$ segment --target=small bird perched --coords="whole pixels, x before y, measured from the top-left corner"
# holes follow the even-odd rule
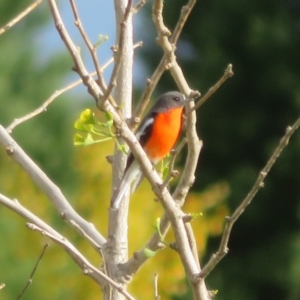
[[[161,95],[142,121],[136,133],[136,137],[150,160],[154,165],[164,158],[172,149],[176,143],[180,135],[182,127],[184,106],[191,99],[186,99],[182,93],[176,91],[172,91]],[[112,208],[117,209],[130,186],[133,182],[132,189],[133,193],[143,179],[143,175],[137,162],[132,153],[130,153],[128,158],[126,167],[119,187],[114,192],[111,203]]]

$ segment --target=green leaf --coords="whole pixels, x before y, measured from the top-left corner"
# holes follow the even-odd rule
[[[160,224],[161,220],[162,219],[158,218],[156,220],[155,230],[156,229],[159,235],[162,242],[164,241],[164,238],[160,230]]]
[[[106,110],[105,114],[108,121],[113,121],[113,117],[111,113],[107,111]]]
[[[74,146],[86,146],[106,141],[112,139],[110,138],[115,138],[115,134],[113,133],[111,129],[113,122],[112,114],[107,112],[105,114],[108,120],[106,123],[95,121],[94,116],[95,115],[90,109],[86,109],[80,114],[80,118],[75,122],[74,127],[78,130],[87,133],[85,137],[77,133],[74,138]],[[92,135],[102,138],[95,140]],[[104,130],[101,128],[105,128]]]
[[[143,251],[144,255],[149,258],[154,257],[156,255],[157,251],[153,251],[148,248],[145,248]]]
[[[90,145],[95,143],[95,142],[91,134],[89,134],[91,133],[87,134],[85,141],[85,145]]]
[[[85,132],[87,131],[84,125],[80,119],[78,120],[74,123],[74,128],[80,131],[84,131]]]
[[[90,109],[86,109],[82,112],[81,113],[79,119],[76,121],[74,125],[75,129],[82,131],[87,132],[91,131],[91,128],[95,125],[94,114]]]
[[[81,113],[80,118],[80,120],[85,124],[92,124],[94,125],[95,123],[94,116],[95,114],[90,110],[92,109],[86,109]]]
[[[106,123],[108,128],[111,128],[113,124],[113,120],[108,120],[110,121],[106,121],[108,122]]]
[[[98,41],[94,44],[94,47],[97,48],[106,41],[108,40],[108,36],[107,35],[103,35],[101,33],[98,37]]]
[[[197,212],[199,213],[192,213],[191,215],[192,219],[195,219],[203,216],[203,213],[201,212]]]
[[[77,133],[74,135],[73,141],[74,139],[74,145],[77,146],[83,146],[85,142],[85,141],[84,137]]]

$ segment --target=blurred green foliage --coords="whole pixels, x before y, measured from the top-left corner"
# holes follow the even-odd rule
[[[177,57],[192,88],[200,90],[204,94],[219,78],[228,63],[232,63],[235,76],[227,81],[213,97],[197,112],[199,133],[204,142],[194,190],[201,190],[212,182],[225,180],[229,183],[231,191],[229,202],[232,211],[241,202],[253,184],[256,177],[284,133],[287,126],[292,124],[299,115],[300,109],[300,0],[250,1],[245,0],[213,1],[198,1],[184,29],[177,48]],[[215,299],[252,299],[295,300],[300,298],[300,287],[299,283],[300,261],[299,243],[300,233],[300,151],[300,133],[297,132],[267,178],[265,187],[256,197],[253,202],[235,226],[229,244],[230,252],[208,278],[208,286],[219,291]],[[155,35],[153,26],[153,35],[147,34],[144,50],[144,59],[150,70],[154,68],[162,53],[158,46],[148,43]],[[165,1],[164,18],[169,29],[174,28],[180,12],[180,7],[188,1]],[[161,92],[175,88],[174,83],[169,74],[165,74],[159,86]],[[210,240],[206,261],[218,245],[219,238],[215,238]]]
[[[0,42],[1,55],[0,60],[0,101],[2,109],[0,111],[0,121],[3,126],[8,126],[13,120],[29,113],[41,105],[57,89],[63,88],[64,84],[62,80],[67,72],[72,68],[72,62],[67,53],[51,55],[46,49],[42,51],[38,49],[43,26],[49,19],[46,5],[40,5],[36,10],[23,19],[8,31],[1,35]],[[72,142],[64,137],[72,132],[72,114],[75,113],[70,105],[64,101],[64,97],[61,98],[48,108],[47,114],[44,113],[24,123],[13,131],[13,135],[29,153],[57,183],[63,184],[67,182],[68,176],[56,170],[68,165],[69,153],[73,151]],[[1,7],[0,21],[2,26],[12,19],[15,15],[27,7],[25,2],[16,4],[5,1],[4,9],[8,9],[5,14]],[[31,1],[26,1],[28,5]]]
[[[43,26],[50,22],[47,4],[43,3],[36,10],[0,36],[0,122],[2,126],[7,126],[16,118],[22,117],[38,107],[57,89],[63,88],[65,84],[63,80],[72,67],[72,61],[67,54],[52,54],[46,49],[40,49],[41,34]],[[68,196],[74,195],[74,189],[69,182],[77,182],[70,166],[74,149],[72,141],[73,125],[76,113],[74,109],[77,106],[66,102],[66,97],[61,96],[42,114],[20,125],[13,130],[12,135],[29,155]],[[24,220],[1,205],[0,206],[0,282],[7,284],[0,292],[0,299],[16,299],[26,283],[46,240],[37,234],[26,229]],[[28,176],[6,155],[5,151],[1,148],[0,157],[0,192],[10,197],[19,199],[23,204],[57,228],[62,227],[63,221],[59,220],[58,215],[49,202],[32,183]],[[44,284],[49,280],[49,274],[54,278],[59,273],[65,276],[76,273],[78,277],[82,277],[78,269],[64,253],[58,247],[52,246],[46,251],[46,255],[39,268],[33,283],[21,299],[45,299],[45,290],[50,299],[65,299],[66,295],[70,295],[71,286],[66,288],[52,289],[56,284],[53,280],[46,289]],[[3,26],[29,5],[33,1],[2,1],[0,5],[0,26]],[[68,263],[68,270],[59,260],[62,256]],[[50,253],[52,253],[52,262],[56,260],[57,264],[51,264]],[[46,262],[47,268],[42,266]]]
[[[299,0],[251,1],[206,1],[198,1],[185,27],[177,48],[177,56],[191,86],[203,93],[219,78],[228,63],[232,63],[235,74],[198,112],[199,132],[204,142],[195,185],[186,207],[188,212],[204,212],[203,217],[195,220],[200,253],[204,254],[208,236],[219,235],[227,209],[223,202],[230,188],[229,206],[234,209],[249,190],[258,174],[285,130],[299,115],[300,101],[300,4]],[[300,134],[296,133],[266,180],[266,185],[235,226],[229,245],[230,253],[208,277],[208,288],[219,291],[215,299],[251,299],[296,300],[300,298],[299,278],[300,272],[300,237],[299,233],[300,167]],[[13,132],[13,136],[28,153],[71,199],[76,196],[76,209],[103,230],[106,222],[108,203],[95,201],[99,198],[108,202],[110,178],[104,156],[111,153],[113,149],[99,148],[74,150],[72,143],[73,125],[80,110],[75,111],[76,104],[73,94],[71,101],[65,102],[63,96],[48,108],[47,112],[17,127]],[[72,66],[70,56],[58,54],[44,58],[35,48],[37,33],[48,20],[45,6],[40,6],[37,10],[0,37],[0,123],[6,127],[14,118],[22,116],[36,108],[57,89],[64,86],[62,79]],[[24,220],[0,206],[0,285],[3,281],[7,285],[0,293],[0,299],[15,299],[27,280],[46,239],[24,228]],[[22,299],[92,299],[99,290],[91,280],[82,276],[78,268],[58,247],[53,245],[47,251],[32,285]],[[0,165],[0,191],[9,196],[20,198],[30,209],[67,234],[81,248],[90,249],[80,238],[59,219],[57,213],[23,172],[1,152]],[[148,190],[141,187],[140,194],[134,195],[129,228],[137,228],[138,234],[131,230],[131,238],[136,243],[131,246],[132,253],[144,244],[144,236],[148,237],[156,218],[161,215],[151,201],[148,208],[139,199],[149,198]],[[183,271],[176,258],[168,260],[169,265],[164,265],[165,257],[170,257],[170,252],[161,251],[153,258],[163,274],[160,280],[166,279],[169,292],[179,295],[186,290],[182,285]],[[161,49],[153,43],[155,36],[154,25],[147,26],[147,34],[142,33],[141,39],[145,41],[143,62],[152,70],[162,54]],[[4,24],[24,8],[29,1],[19,2],[5,1],[0,8],[0,25]],[[165,1],[165,20],[170,29],[174,28],[180,9],[187,1]],[[152,280],[152,270],[148,271],[149,262],[143,276],[135,278],[131,289],[142,295]],[[176,88],[169,74],[165,74],[156,94]],[[220,238],[212,238],[209,243],[204,261],[216,250]],[[212,214],[205,209],[217,201],[222,202]],[[100,263],[91,249],[88,257],[96,264]],[[140,227],[134,225],[144,222],[147,216],[149,226]],[[209,187],[217,182],[227,182],[214,188]],[[164,273],[172,269],[173,278]],[[188,294],[179,298],[191,299]],[[101,186],[104,192],[99,196]],[[103,161],[97,161],[100,155]]]

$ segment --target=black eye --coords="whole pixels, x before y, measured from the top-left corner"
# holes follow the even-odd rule
[[[180,101],[179,97],[174,97],[173,100],[177,102]]]

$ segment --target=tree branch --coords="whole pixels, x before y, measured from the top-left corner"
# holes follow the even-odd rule
[[[202,143],[198,138],[195,126],[196,122],[196,116],[193,112],[186,121],[186,131],[188,139],[188,155],[185,167],[179,183],[174,193],[172,203],[175,199],[177,205],[181,207],[188,192],[190,187],[194,181],[194,175],[200,151],[202,147]],[[162,47],[165,52],[164,57],[161,61],[156,71],[160,70],[167,59],[171,59],[172,63],[169,65],[170,71],[173,77],[177,78],[181,90],[187,95],[195,96],[199,94],[196,92],[192,92],[189,88],[174,55],[175,48],[171,46],[170,42],[164,37],[168,32],[163,24],[162,16],[156,16],[155,14],[161,14],[162,10],[162,3],[154,2],[154,21],[156,24],[160,42],[163,39]],[[151,238],[143,248],[134,254],[134,256],[126,263],[122,265],[124,273],[134,274],[147,259],[144,253],[146,248],[156,251],[160,248],[160,236],[156,231]],[[150,182],[151,185],[156,195],[161,199],[166,210],[166,214],[161,218],[160,227],[160,231],[164,236],[170,227],[169,216],[170,211],[165,207],[164,202],[169,197],[169,193],[163,190],[164,186],[158,181],[155,186],[149,176],[147,177],[148,172],[143,173]],[[191,263],[188,268],[187,266],[188,262],[184,263],[186,269],[190,268],[191,269],[199,267],[197,256],[194,252],[194,246],[193,249],[186,249],[185,247],[184,253],[189,252],[188,259]],[[193,290],[197,290],[196,294],[200,293],[202,298],[196,298],[199,299],[207,299],[206,289],[204,283],[200,283],[201,289],[196,288]],[[180,226],[180,233],[184,238],[188,247],[190,245],[188,240],[193,238],[187,236],[186,230],[182,224]],[[155,187],[160,186],[161,190],[161,194],[159,195],[155,188]],[[190,9],[191,9],[195,1],[189,1]],[[139,161],[142,167],[144,167],[143,162]],[[177,30],[181,30],[183,28],[179,26]],[[182,215],[185,215],[181,212],[177,214]],[[129,145],[132,150],[132,146],[129,143]],[[173,222],[176,222],[175,217]],[[191,272],[187,274],[190,276]],[[176,227],[175,230],[175,236],[176,234]]]
[[[162,75],[167,69],[166,64],[167,59],[167,55],[165,52],[156,69],[152,75],[150,79],[147,79],[146,86],[142,95],[138,102],[138,105],[135,111],[134,116],[131,121],[131,127],[135,127],[139,121],[149,102],[151,96]],[[175,46],[187,19],[195,4],[197,0],[189,0],[187,4],[182,8],[180,17],[176,25],[173,33],[170,37],[170,41]]]
[[[207,291],[204,283],[202,280],[196,282],[191,280],[194,276],[200,272],[189,244],[183,220],[184,215],[181,211],[179,207],[174,201],[166,187],[162,187],[162,183],[161,179],[153,168],[151,163],[133,134],[128,127],[108,101],[104,101],[102,108],[103,110],[111,112],[116,129],[127,143],[138,161],[145,176],[149,181],[155,194],[161,201],[167,213],[175,233],[176,240],[180,256],[189,278],[192,285],[195,296],[199,299],[208,299]],[[180,188],[176,188],[178,201],[183,200],[186,194],[193,182],[194,178],[194,171],[196,167],[197,161],[201,146],[195,130],[195,126],[196,120],[193,112],[187,122],[187,133],[189,145],[194,147],[189,152],[189,157],[187,163],[191,168],[192,175],[185,173],[187,176],[186,180],[181,179],[181,183]],[[54,0],[49,0],[56,26],[68,48],[72,55],[79,72],[80,76],[83,76],[85,70],[80,57],[73,46],[59,16]],[[191,91],[186,82],[181,70],[176,61],[174,53],[174,46],[170,52],[169,48],[167,43],[162,46],[168,57],[172,57],[171,64],[167,64],[170,69],[171,73],[179,87],[185,94],[191,96],[197,93]],[[91,88],[91,93],[96,99],[100,99],[101,94],[98,93],[98,87],[94,85],[92,81],[86,81],[87,86]],[[156,1],[154,5],[158,5],[163,4]]]
[[[220,261],[228,252],[228,243],[233,226],[238,219],[242,214],[260,189],[264,187],[264,181],[266,177],[280,155],[283,150],[288,144],[290,138],[300,126],[300,116],[293,125],[287,127],[285,135],[281,138],[279,143],[265,166],[260,172],[251,190],[250,191],[241,203],[235,210],[232,215],[226,218],[226,223],[218,251],[214,254],[212,256],[201,272],[196,277],[202,279],[206,277],[215,267]]]
[[[189,240],[192,240],[191,236],[188,236],[183,219],[184,215],[180,210],[178,205],[171,205],[175,203],[169,203],[167,197],[160,199],[165,209],[172,227],[174,231],[177,249],[186,272],[188,279],[191,284],[193,293],[196,299],[209,299],[209,295],[203,279],[199,281],[193,280],[193,273],[196,269],[200,269],[200,264],[195,261],[194,251],[190,246]],[[163,6],[162,0],[155,0],[153,6],[153,21],[156,27],[158,35],[158,42],[164,51],[166,56],[166,67],[170,70],[171,74],[180,90],[185,94],[191,97],[194,97],[200,93],[194,92],[190,89],[181,69],[176,60],[175,51],[175,45],[168,40],[169,30],[165,27],[162,16]],[[173,198],[176,202],[182,204],[185,196],[194,181],[195,172],[199,154],[202,144],[199,140],[195,127],[196,121],[196,116],[194,111],[186,120],[188,144],[189,151],[185,169],[188,170],[181,178],[175,193],[181,191],[181,194],[177,194],[179,199]],[[193,107],[193,103],[190,103],[189,108]],[[194,234],[189,231],[189,235]]]
[[[132,1],[124,0],[114,0],[116,26],[117,30],[116,36],[115,59],[116,61],[114,67],[106,93],[100,100],[107,104],[106,98],[116,85],[114,92],[116,101],[119,106],[117,111],[121,116],[125,120],[131,117],[132,99],[132,79],[133,57],[133,35],[132,14],[131,10],[132,6]],[[103,250],[105,257],[107,269],[110,270],[110,275],[114,279],[123,282],[125,287],[131,277],[123,277],[119,271],[119,265],[128,259],[128,213],[129,197],[122,200],[122,202],[119,210],[109,209],[108,224],[108,241]],[[127,156],[115,147],[113,168],[112,191],[119,184],[126,164]],[[107,291],[107,287],[104,287],[104,300],[113,299],[120,299],[120,295],[111,291]],[[121,124],[117,125],[116,129],[120,126],[129,130],[124,120]]]
[[[130,18],[130,26],[131,24],[131,14],[132,0],[127,0],[127,5],[124,12],[123,17],[123,19],[120,25],[120,30],[117,36],[118,36],[118,46],[113,48],[115,58],[115,62],[114,66],[108,86],[101,100],[102,102],[106,100],[110,95],[114,87],[116,86],[117,82],[118,73],[120,69],[122,63],[121,63],[125,50],[124,52],[124,47],[126,43],[127,38],[125,33],[127,32],[128,33],[127,23],[129,18]],[[132,39],[131,41],[131,48],[132,46]]]
[[[46,243],[44,246],[43,250],[38,259],[29,277],[29,279],[28,279],[26,284],[22,290],[20,294],[17,298],[17,300],[21,299],[21,298],[29,286],[32,282],[32,279],[38,267],[41,260],[45,253],[45,252],[49,245]]]
[[[57,90],[39,107],[38,108],[22,117],[14,119],[14,120],[6,129],[8,133],[12,133],[13,129],[24,122],[29,120],[41,113],[47,111],[47,107],[57,98],[64,93],[83,83],[82,79],[80,79],[64,87],[59,90]],[[114,58],[112,57],[105,63],[101,69],[100,68],[101,74],[114,60]],[[142,46],[142,42],[137,42],[133,47],[133,49],[135,49]],[[95,71],[91,73],[90,72],[90,76],[94,76],[98,73]]]
[[[139,2],[135,4],[132,8],[132,13],[135,14],[145,5],[148,0],[140,0]]]
[[[81,79],[78,80],[70,84],[59,90],[57,90],[39,107],[38,108],[22,117],[14,119],[13,121],[6,129],[8,133],[12,133],[13,129],[24,122],[29,120],[41,113],[45,112],[47,111],[47,107],[57,98],[62,94],[68,91],[82,83]],[[95,76],[95,72],[90,74],[91,76]]]
[[[169,167],[168,174],[164,181],[164,186],[168,186],[171,180],[175,177],[174,174],[175,172],[179,173],[177,172],[179,171],[174,171],[174,167],[177,156],[180,152],[184,146],[187,142],[187,139],[185,138],[183,138],[179,144],[176,148],[176,149],[172,151],[171,157],[169,163]]]
[[[71,220],[75,221],[88,236],[95,241],[98,245],[102,245],[106,242],[103,236],[95,229],[94,225],[88,222],[78,215],[66,199],[61,191],[47,176],[31,159],[13,139],[0,124],[0,142],[4,147],[8,155],[16,162],[20,165],[40,189],[45,193],[56,208],[63,219],[67,221],[72,225]],[[76,229],[76,227],[72,227]]]
[[[75,20],[75,24],[79,30],[80,33],[89,51],[93,61],[93,63],[95,67],[98,79],[98,82],[103,93],[107,90],[107,88],[103,75],[103,68],[100,67],[100,65],[96,51],[97,49],[90,41],[83,27],[78,13],[77,8],[74,1],[70,0],[70,2],[73,13]],[[114,107],[118,107],[117,106],[113,97],[109,94],[108,98],[111,103]]]
[[[16,213],[21,216],[28,221],[27,227],[32,230],[36,230],[48,237],[63,248],[69,255],[77,265],[81,267],[85,275],[87,275],[92,278],[95,282],[100,283],[104,281],[108,282],[112,286],[116,289],[127,298],[131,300],[135,299],[127,292],[122,287],[93,265],[78,251],[76,247],[60,234],[50,226],[20,204],[17,200],[12,200],[1,194],[0,195],[0,202],[5,206]]]
[[[215,83],[213,87],[210,88],[204,96],[200,98],[200,99],[196,104],[187,114],[188,116],[192,111],[196,110],[206,102],[221,86],[226,80],[234,75],[232,68],[232,64],[228,64],[227,68],[226,68],[222,77]]]
[[[67,48],[69,52],[72,57],[75,64],[75,69],[77,73],[78,73],[82,80],[84,85],[88,88],[88,92],[93,96],[96,101],[97,106],[101,108],[98,102],[102,95],[103,97],[103,92],[99,86],[86,69],[80,54],[80,50],[76,47],[68,33],[63,22],[55,0],[48,0],[52,15],[56,28]]]
[[[59,233],[53,234],[42,229],[34,224],[28,223],[27,226],[29,229],[39,231],[43,235],[47,236],[62,247],[69,255],[73,260],[75,262],[82,268],[83,274],[88,276],[98,283],[100,283],[104,281],[107,282],[128,299],[135,300],[124,288],[94,266],[78,251],[76,247],[65,238],[60,235]]]
[[[4,26],[0,28],[0,35],[7,31],[17,23],[31,12],[39,5],[41,4],[43,0],[38,0],[36,1],[30,5],[18,15],[15,17]]]

